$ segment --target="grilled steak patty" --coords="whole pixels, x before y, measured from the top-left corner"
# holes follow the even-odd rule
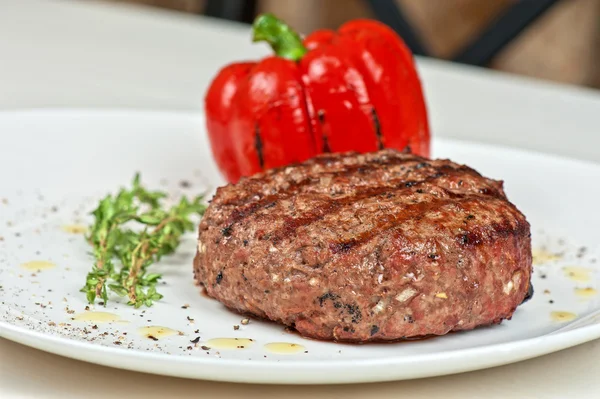
[[[326,154],[297,165],[271,170],[218,189],[200,224],[198,250],[194,263],[195,279],[205,287],[208,294],[234,310],[273,320],[295,328],[304,336],[342,341],[392,340],[471,329],[508,320],[527,294],[532,270],[530,227],[523,214],[507,200],[501,182],[483,177],[473,169],[447,160],[430,160],[390,149],[368,154]]]

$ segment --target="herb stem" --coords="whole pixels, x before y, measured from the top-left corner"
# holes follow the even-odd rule
[[[121,189],[114,197],[110,195],[104,198],[93,212],[96,221],[90,227],[90,233],[87,239],[92,248],[96,259],[92,271],[88,273],[85,286],[80,290],[86,294],[89,303],[94,303],[97,297],[101,297],[105,305],[108,301],[108,289],[120,296],[126,296],[129,300],[128,304],[136,307],[152,305],[154,300],[159,300],[163,296],[156,291],[156,284],[162,275],[146,271],[163,256],[173,253],[179,244],[184,233],[194,230],[195,226],[191,219],[194,216],[202,216],[206,207],[202,202],[203,197],[199,196],[190,201],[184,197],[176,204],[166,211],[161,203],[166,193],[148,191],[141,186],[139,176],[135,176],[132,190]],[[130,221],[143,226],[142,230],[125,227]]]

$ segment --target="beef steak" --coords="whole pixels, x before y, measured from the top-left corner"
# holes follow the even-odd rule
[[[194,264],[195,279],[205,287],[208,294],[234,310],[273,320],[294,328],[307,337],[343,341],[394,340],[471,329],[509,319],[528,293],[532,268],[530,227],[523,214],[506,199],[502,182],[483,177],[473,169],[447,160],[431,160],[391,150],[365,154],[350,153],[322,155],[302,163],[268,171],[218,189],[200,224],[198,249]]]

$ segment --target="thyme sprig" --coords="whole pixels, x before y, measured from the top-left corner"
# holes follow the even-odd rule
[[[152,306],[153,302],[162,298],[161,294],[157,292],[156,285],[162,276],[157,273],[152,273],[147,270],[165,255],[173,253],[180,243],[182,234],[194,230],[195,226],[191,218],[195,215],[201,216],[207,207],[202,203],[203,196],[198,196],[189,201],[184,195],[179,202],[167,210],[162,203],[167,194],[159,191],[148,191],[140,183],[139,173],[133,180],[131,189],[122,188],[116,195],[107,195],[92,213],[95,219],[86,238],[91,246],[95,261],[92,269],[87,275],[86,282],[81,291],[85,293],[89,303],[93,303],[100,297],[106,306],[109,299],[109,290],[122,297],[128,297],[128,304],[138,308],[143,305]]]

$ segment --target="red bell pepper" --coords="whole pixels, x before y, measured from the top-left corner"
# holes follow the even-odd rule
[[[216,162],[228,181],[235,182],[242,176],[251,175],[266,169],[302,161],[320,153],[353,151],[368,152],[384,148],[409,149],[414,153],[428,157],[430,149],[430,137],[425,102],[411,52],[393,30],[378,22],[369,20],[354,20],[343,25],[338,31],[317,30],[303,40],[284,23],[270,14],[258,16],[253,25],[254,42],[265,41],[273,48],[275,55],[258,62],[234,63],[222,69],[212,83],[206,95],[207,130]]]

